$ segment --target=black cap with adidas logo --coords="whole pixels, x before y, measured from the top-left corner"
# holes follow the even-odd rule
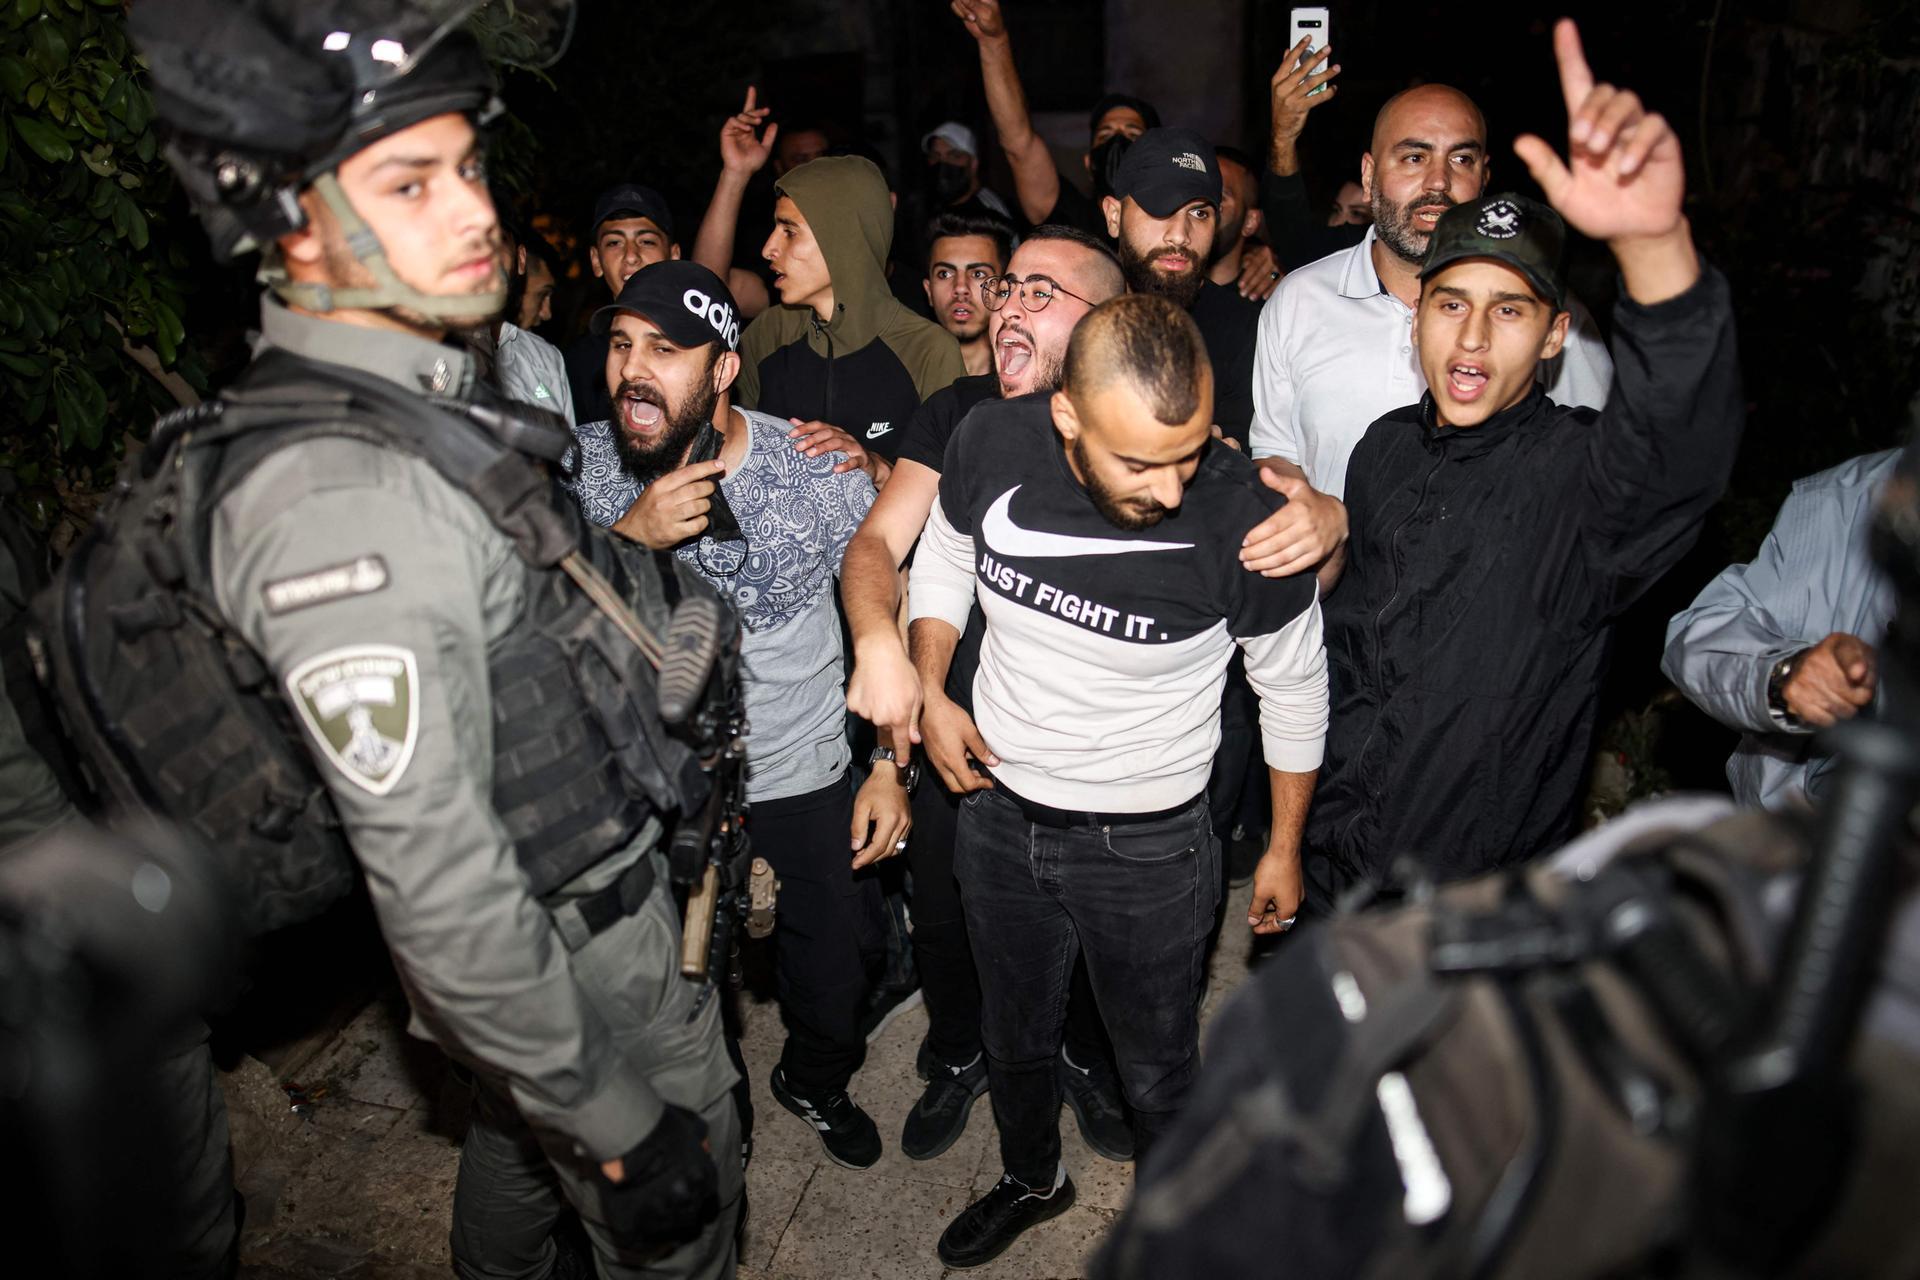
[[[1151,128],[1130,143],[1112,179],[1112,193],[1120,199],[1131,197],[1153,218],[1167,218],[1197,199],[1217,207],[1222,197],[1222,181],[1213,144],[1196,131],[1175,127]]]

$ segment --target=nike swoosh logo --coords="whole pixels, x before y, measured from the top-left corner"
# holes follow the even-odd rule
[[[876,423],[871,425],[865,434],[867,439],[874,439],[892,431],[891,423]]]
[[[996,500],[983,517],[980,536],[996,554],[1034,558],[1052,558],[1191,549],[1191,543],[1142,540],[1119,540],[1050,533],[1022,528],[1010,516],[1011,499],[1021,486],[1014,486]]]

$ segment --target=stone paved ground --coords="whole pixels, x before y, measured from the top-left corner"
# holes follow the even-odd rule
[[[364,1009],[299,1075],[311,1101],[297,1114],[269,1069],[249,1058],[225,1079],[233,1119],[238,1181],[248,1203],[241,1275],[259,1280],[349,1277],[353,1280],[421,1280],[448,1275],[447,1233],[465,1101],[435,1050],[404,1035],[404,1007],[396,993]],[[900,1125],[921,1087],[912,1067],[926,1018],[918,1008],[895,1019],[873,1046],[851,1092],[878,1122],[888,1149],[876,1167],[855,1173],[828,1162],[810,1128],[773,1103],[765,1082],[783,1035],[775,1006],[743,996],[743,1050],[753,1076],[757,1145],[748,1176],[751,1213],[740,1261],[743,1280],[943,1280],[933,1244],[951,1216],[995,1181],[1000,1171],[990,1105],[982,1098],[962,1139],[935,1161],[910,1162],[896,1149]],[[1076,1207],[1032,1232],[995,1264],[965,1274],[985,1280],[1049,1280],[1085,1276],[1088,1259],[1130,1192],[1132,1167],[1106,1161],[1083,1146],[1069,1112],[1063,1111],[1064,1159],[1079,1191]],[[1248,934],[1232,910],[1213,959],[1203,1022],[1248,974]]]

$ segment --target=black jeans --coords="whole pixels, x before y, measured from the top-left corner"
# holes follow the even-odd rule
[[[1168,1126],[1188,1090],[1198,1063],[1198,1009],[1208,942],[1221,894],[1220,852],[1202,795],[1168,818],[1104,825],[1088,819],[1066,828],[1030,823],[1015,800],[998,787],[963,799],[954,860],[983,993],[982,1029],[1005,1170],[1029,1185],[1051,1184],[1058,1162],[1060,1092],[1053,1061],[1061,1043],[1069,978],[1076,955],[1082,953],[1114,1049],[1121,1085],[1134,1114],[1137,1161]]]
[[[885,953],[885,911],[877,875],[851,872],[850,832],[853,796],[850,778],[845,775],[827,787],[805,795],[752,803],[748,821],[754,852],[767,859],[780,882],[776,921],[776,985],[788,1036],[780,1061],[796,1094],[807,1097],[843,1090],[864,1059],[865,1040],[859,1029],[860,1011],[871,973]]]
[[[928,1047],[940,1062],[958,1066],[969,1064],[981,1053],[981,991],[953,866],[961,797],[948,789],[930,767],[923,771],[912,798],[913,828],[906,856],[912,873],[912,945],[929,1021]],[[1064,1043],[1075,1064],[1083,1068],[1112,1060],[1112,1051],[1082,958],[1075,962],[1068,999]]]

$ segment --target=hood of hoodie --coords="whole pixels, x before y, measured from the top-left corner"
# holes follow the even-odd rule
[[[826,356],[830,346],[835,355],[850,354],[876,339],[894,303],[884,269],[893,239],[894,213],[885,179],[873,162],[858,156],[843,156],[815,159],[785,174],[776,185],[776,193],[792,198],[815,237],[831,277],[835,310],[823,333],[809,308],[780,307],[803,323],[810,348]]]

